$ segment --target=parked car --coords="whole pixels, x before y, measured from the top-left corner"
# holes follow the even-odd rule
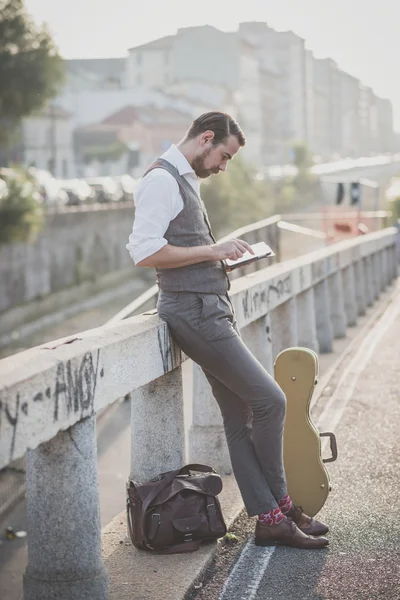
[[[63,190],[67,193],[68,197],[67,205],[72,205],[89,204],[95,202],[96,198],[96,193],[87,182],[83,179],[71,179],[67,180],[59,180],[60,185]]]
[[[60,184],[60,181],[54,178],[49,171],[33,168],[32,167],[27,170],[35,180],[43,203],[48,206],[65,206],[68,202],[68,196],[65,190],[63,190]]]
[[[8,190],[6,182],[1,177],[0,180],[0,200],[5,196],[6,196]]]
[[[137,185],[137,181],[129,175],[125,174],[125,175],[115,177],[116,181],[120,187],[122,192],[122,196],[121,200],[126,201],[133,201],[134,195],[134,191]]]
[[[96,202],[104,203],[105,202],[116,202],[120,201],[123,196],[122,191],[120,187],[117,182],[110,177],[95,177],[91,178],[87,178],[86,181],[88,184],[94,191],[96,195]]]

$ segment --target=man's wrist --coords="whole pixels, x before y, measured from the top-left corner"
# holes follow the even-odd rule
[[[206,252],[206,259],[209,260],[218,260],[218,258],[216,256],[216,251],[215,244],[207,246],[205,246]]]

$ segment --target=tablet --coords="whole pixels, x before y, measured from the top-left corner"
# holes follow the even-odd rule
[[[260,242],[250,246],[254,252],[254,255],[248,251],[239,259],[234,261],[226,258],[225,262],[228,270],[233,270],[251,263],[264,258],[275,256],[275,254],[271,248],[264,242]]]

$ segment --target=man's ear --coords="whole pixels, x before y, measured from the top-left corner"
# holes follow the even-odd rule
[[[215,135],[213,131],[209,130],[203,132],[200,137],[200,144],[203,146],[210,142],[214,139]]]

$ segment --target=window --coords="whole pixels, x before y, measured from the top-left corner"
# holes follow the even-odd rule
[[[141,52],[137,52],[136,55],[136,63],[137,65],[141,65],[142,63],[142,54]]]

